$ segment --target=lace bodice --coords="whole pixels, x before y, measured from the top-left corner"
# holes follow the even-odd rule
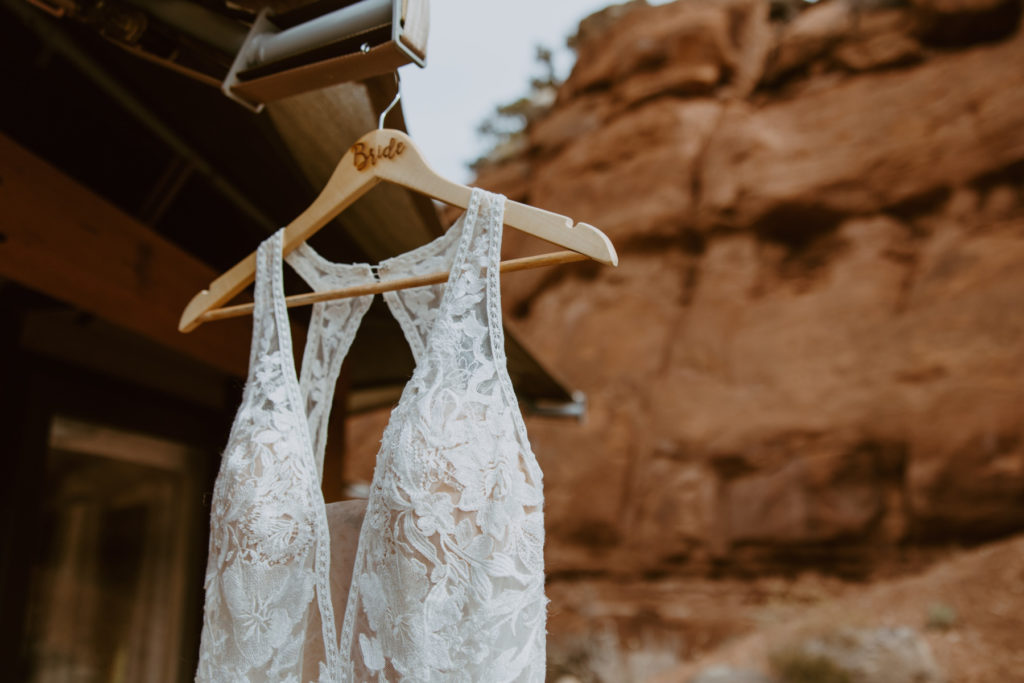
[[[412,347],[417,366],[384,432],[358,543],[346,605],[332,602],[329,530],[320,486],[328,414],[339,369],[372,296],[315,304],[300,375],[295,372],[282,285],[281,231],[264,242],[258,251],[251,371],[215,486],[198,681],[361,683],[368,681],[543,681],[546,600],[543,591],[543,535],[541,472],[532,453],[507,372],[500,315],[499,258],[504,198],[474,189],[468,211],[446,234],[421,248],[379,264],[380,280],[450,269],[449,283],[387,293],[384,297]],[[375,281],[371,266],[330,264],[304,244],[286,259],[315,290]],[[344,609],[341,632],[336,633],[334,609]]]

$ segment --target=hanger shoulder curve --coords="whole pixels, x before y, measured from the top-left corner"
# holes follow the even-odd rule
[[[253,281],[256,267],[256,253],[254,252],[214,280],[207,288],[200,291],[187,304],[179,321],[178,332],[190,332],[201,324],[201,316],[208,311],[232,299]]]
[[[311,204],[285,228],[282,251],[285,256],[308,239],[337,215],[353,203],[381,180],[375,173],[354,173],[349,170],[358,166],[357,143],[346,152],[321,192]],[[178,327],[179,332],[190,332],[200,325],[202,316],[207,312],[228,302],[255,280],[256,252],[252,252],[240,262],[214,280],[210,285],[192,298],[182,313]]]
[[[617,253],[610,239],[602,232],[592,225],[581,222],[574,225],[572,219],[565,216],[517,202],[508,199],[505,210],[505,224],[552,243],[570,249],[606,265],[618,266]]]
[[[464,209],[468,207],[472,189],[444,178],[431,168],[410,138],[404,132],[392,130],[376,130],[362,137],[356,145],[365,144],[363,155],[373,155],[374,172],[377,177]],[[586,223],[580,223],[574,226],[571,218],[507,199],[504,220],[506,225],[585,255],[604,264],[616,266],[618,262],[617,254],[609,238],[598,229]],[[396,152],[393,157],[384,157],[379,150]]]

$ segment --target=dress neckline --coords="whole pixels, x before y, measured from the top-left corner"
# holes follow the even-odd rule
[[[407,276],[424,257],[444,255],[456,243],[450,274],[454,274],[465,260],[474,230],[480,222],[478,190],[475,190],[470,206],[445,233],[414,249],[381,261],[376,265],[365,263],[348,264],[328,261],[305,242],[286,257],[282,254],[283,228],[276,233],[277,244],[273,246],[273,278],[271,292],[275,320],[286,378],[301,398],[302,394],[301,373],[310,361],[308,344],[297,366],[296,364],[284,290],[283,265],[293,257],[311,259],[319,268],[336,273],[365,274],[367,280],[380,282]],[[398,295],[394,292],[385,292],[384,298],[391,312],[399,323],[413,351],[416,368],[420,365],[429,341],[421,342],[415,335],[415,322],[405,310],[394,303]],[[452,289],[449,282],[441,283],[443,294],[430,328],[431,333],[449,308]],[[466,229],[467,218],[472,212],[474,220],[470,229]],[[302,411],[300,402],[296,407],[303,420],[308,423],[308,419]],[[330,305],[328,301],[313,304],[314,309]],[[373,299],[373,294],[354,298],[368,301]],[[306,281],[315,292],[315,283]],[[319,334],[319,330],[313,330],[310,334]],[[421,353],[417,354],[417,346],[421,347]]]

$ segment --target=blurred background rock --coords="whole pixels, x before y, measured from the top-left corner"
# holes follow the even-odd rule
[[[590,412],[578,429],[540,417],[527,424],[545,474],[552,681],[747,681],[788,675],[778,656],[853,630],[920,654],[925,678],[872,676],[839,667],[831,681],[1024,681],[1024,659],[1014,638],[1024,623],[1024,516],[1024,45],[1020,0],[824,0],[816,4],[751,0],[682,0],[655,8],[635,1],[586,18],[572,40],[579,60],[565,83],[535,82],[532,96],[499,114],[521,119],[477,166],[479,185],[602,227],[617,244],[622,262],[617,270],[580,265],[507,277],[502,292],[512,326],[567,382],[587,392]],[[386,413],[355,418],[349,433],[354,472],[368,472]],[[507,234],[507,257],[541,250],[517,234]],[[723,662],[735,665],[733,678],[699,672]],[[936,600],[956,616],[934,628]]]

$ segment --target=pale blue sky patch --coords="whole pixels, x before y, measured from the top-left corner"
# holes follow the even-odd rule
[[[442,175],[460,182],[468,182],[472,177],[467,165],[486,151],[485,139],[478,135],[477,126],[500,104],[514,101],[528,92],[530,77],[542,75],[535,59],[536,45],[543,45],[555,50],[555,63],[560,77],[567,75],[575,57],[565,46],[566,37],[574,33],[581,18],[616,2],[608,0],[432,0],[427,64],[425,70],[411,65],[401,70],[404,111],[410,133],[432,166]]]

